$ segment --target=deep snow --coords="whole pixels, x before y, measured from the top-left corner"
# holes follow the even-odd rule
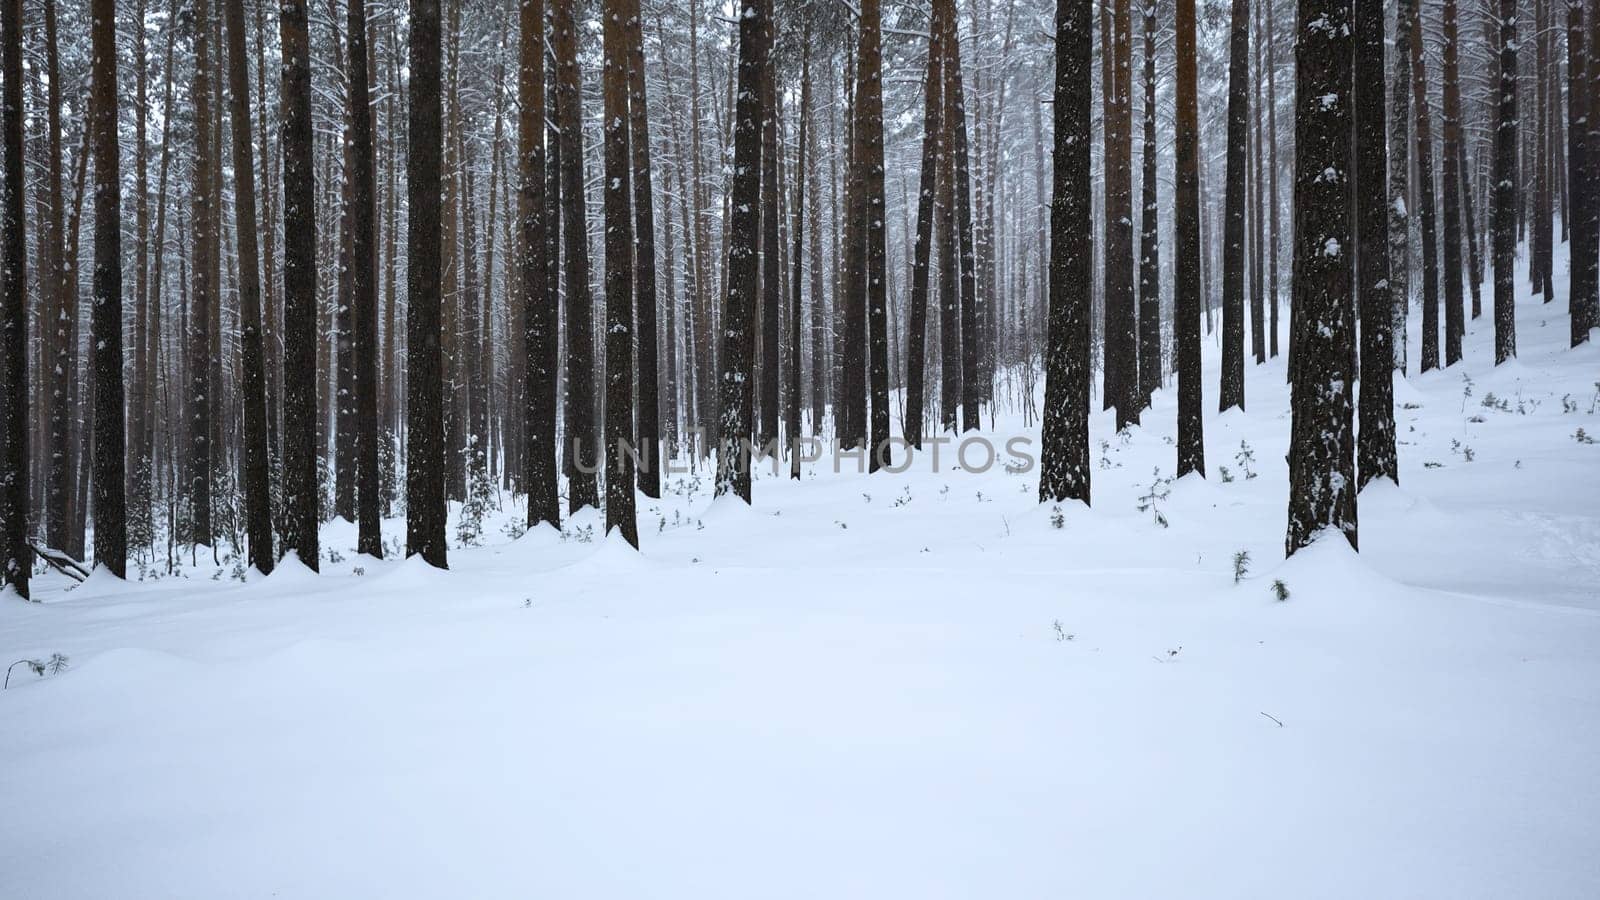
[[[1288,418],[1282,359],[1247,369],[1248,412],[1206,416],[1209,479],[1174,483],[1156,511],[1137,509],[1155,476],[1172,474],[1174,401],[1170,389],[1124,441],[1096,414],[1094,509],[1038,506],[1033,472],[832,473],[826,459],[796,483],[759,471],[753,510],[708,498],[708,476],[673,476],[664,501],[639,500],[643,554],[583,535],[595,517],[495,546],[452,551],[452,571],[353,556],[353,528],[329,524],[323,542],[347,557],[315,575],[292,564],[243,586],[203,565],[182,578],[127,585],[100,578],[67,594],[59,577],[39,580],[40,604],[0,603],[0,663],[64,652],[72,667],[43,679],[19,670],[0,703],[0,897],[581,897],[585,898],[1600,897],[1600,447],[1573,436],[1600,433],[1600,341],[1569,352],[1564,299],[1519,305],[1519,361],[1494,369],[1490,317],[1471,322],[1464,365],[1396,382],[1402,484],[1374,486],[1360,496],[1361,556],[1332,540],[1283,561]],[[1215,406],[1216,337],[1207,337],[1206,406]],[[996,438],[1023,433],[1018,415],[1003,415]],[[1234,584],[1233,556],[1248,550],[1250,575]],[[1253,479],[1236,458],[1244,441],[1254,454]]]

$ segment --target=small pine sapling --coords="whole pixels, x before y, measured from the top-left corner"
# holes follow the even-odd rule
[[[1270,589],[1273,595],[1278,602],[1282,602],[1287,601],[1290,597],[1290,593],[1285,583],[1282,579],[1275,579],[1271,584]]]
[[[1248,575],[1250,560],[1250,555],[1248,550],[1239,550],[1233,556],[1233,579],[1235,584],[1240,583],[1244,577]]]
[[[1163,512],[1159,508],[1159,503],[1167,498],[1170,492],[1171,478],[1165,478],[1161,476],[1159,468],[1153,471],[1153,480],[1146,493],[1139,497],[1137,509],[1141,512],[1151,512],[1155,523],[1163,527],[1169,527],[1169,523]]]

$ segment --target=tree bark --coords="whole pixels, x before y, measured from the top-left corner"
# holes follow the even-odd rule
[[[447,471],[444,422],[441,286],[442,202],[441,18],[439,0],[410,0],[408,148],[407,319],[407,556],[420,554],[427,563],[439,568],[447,567],[445,478]]]
[[[1090,327],[1093,265],[1090,150],[1092,113],[1089,91],[1084,89],[1092,73],[1091,0],[1061,0],[1056,13],[1056,64],[1053,105],[1055,118],[1047,340],[1045,351],[1046,385],[1042,427],[1040,502],[1090,501],[1091,475],[1088,432],[1090,364]],[[1179,0],[1180,14],[1189,0]]]
[[[243,493],[250,564],[262,574],[269,574],[275,564],[267,435],[267,412],[261,326],[261,303],[252,130],[249,111],[250,95],[246,52],[243,0],[222,0],[227,55],[228,101],[232,131],[232,159],[235,183],[234,210],[238,244],[240,336],[242,363],[241,391],[243,408],[242,455]]]
[[[1196,18],[1194,0],[1177,0],[1176,66],[1174,280],[1175,353],[1178,372],[1177,477],[1193,472],[1205,475],[1202,402],[1200,329],[1202,278],[1201,266],[1198,104],[1196,78],[1197,69],[1195,36]]]
[[[1221,379],[1219,389],[1219,409],[1223,411],[1236,407],[1243,409],[1245,405],[1244,381],[1245,201],[1245,171],[1248,122],[1248,34],[1249,12],[1248,0],[1233,0],[1230,51],[1230,68],[1228,93],[1223,278],[1223,318]]]
[[[1311,543],[1323,529],[1336,529],[1357,547],[1352,386],[1354,305],[1351,220],[1353,42],[1349,5],[1335,0],[1299,0],[1299,23],[1296,56],[1295,263],[1293,328],[1295,336],[1291,391],[1290,477],[1286,553],[1290,555]]]
[[[1385,85],[1382,77],[1354,79],[1355,129],[1355,192],[1357,248],[1357,303],[1360,319],[1360,426],[1357,465],[1358,489],[1378,477],[1398,482],[1393,411],[1392,339],[1391,334],[1393,305],[1390,296],[1389,224],[1385,116]],[[1354,7],[1355,42],[1353,64],[1355,73],[1384,72],[1384,23],[1383,0],[1356,0]]]

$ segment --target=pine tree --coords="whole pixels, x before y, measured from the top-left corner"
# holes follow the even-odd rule
[[[1042,426],[1040,502],[1091,501],[1088,427],[1090,366],[1090,325],[1093,264],[1090,149],[1092,112],[1089,92],[1083,89],[1092,72],[1091,0],[1061,0],[1056,12],[1056,63],[1054,93],[1055,139],[1053,167],[1047,343],[1045,349],[1046,391]]]
[[[1249,14],[1248,0],[1233,0],[1232,11],[1229,87],[1228,92],[1223,280],[1223,316],[1221,380],[1219,390],[1219,409],[1244,408],[1245,226],[1245,161],[1249,110],[1247,93]]]
[[[1495,143],[1493,206],[1493,244],[1495,359],[1497,365],[1516,355],[1514,268],[1517,234],[1518,199],[1516,191],[1518,123],[1517,89],[1516,0],[1499,0],[1499,36],[1500,84]]]
[[[1354,297],[1351,220],[1353,41],[1350,5],[1336,0],[1299,0],[1299,27],[1296,48],[1295,259],[1289,504],[1286,552],[1291,555],[1312,542],[1324,528],[1338,529],[1357,546],[1353,424]]]
[[[376,186],[369,80],[369,56],[365,0],[347,0],[349,53],[348,117],[350,125],[349,157],[352,164],[347,177],[351,187],[350,231],[351,281],[353,303],[353,339],[356,513],[358,528],[357,552],[379,558],[383,556],[380,516],[378,444],[382,438],[378,416],[378,388],[377,253],[374,217]]]
[[[1393,305],[1390,296],[1390,248],[1385,117],[1385,84],[1381,77],[1354,78],[1355,130],[1355,205],[1357,248],[1357,304],[1360,320],[1360,425],[1357,467],[1358,489],[1373,479],[1386,477],[1398,482],[1393,411],[1392,340],[1391,334]],[[1355,72],[1380,73],[1384,71],[1384,27],[1383,0],[1356,0],[1354,7],[1355,41],[1353,63]]]
[[[1103,83],[1105,163],[1104,320],[1105,403],[1116,410],[1116,425],[1119,431],[1136,422],[1142,405],[1139,392],[1138,325],[1134,288],[1131,177],[1130,0],[1114,0],[1108,5],[1102,4],[1101,37],[1102,73],[1111,77]]]
[[[189,418],[188,453],[190,544],[209,546],[213,543],[211,516],[214,455],[221,450],[212,446],[213,390],[221,387],[212,380],[212,349],[209,326],[215,302],[214,287],[218,248],[215,218],[219,212],[213,205],[216,148],[211,120],[213,109],[209,0],[194,0],[194,69],[192,92],[195,144],[192,231],[194,237],[188,327]],[[289,75],[290,43],[286,34],[284,44],[286,88]],[[312,212],[308,210],[306,222],[312,221]]]
[[[439,0],[410,0],[408,148],[407,321],[407,556],[420,554],[427,563],[441,569],[447,566],[445,477],[447,470],[444,422],[441,286],[442,198],[441,20]]]
[[[938,18],[943,5],[935,3],[932,8],[924,85],[925,96],[917,213],[910,288],[908,350],[904,438],[909,446],[921,450],[925,384],[926,328],[930,265],[939,167],[943,164],[942,89],[943,73],[942,23]]]
[[[798,133],[796,145],[795,180],[790,236],[792,242],[791,263],[793,275],[789,313],[789,386],[787,406],[785,443],[791,458],[790,477],[798,481],[801,474],[799,444],[802,428],[801,412],[803,391],[802,362],[804,340],[802,308],[803,298],[805,212],[807,177],[807,147],[812,111],[812,89],[810,73],[810,11],[805,14],[800,50],[801,64],[801,90]],[[821,264],[814,256],[810,263],[815,268]]]
[[[599,496],[594,473],[599,470],[599,436],[595,420],[593,308],[589,258],[587,212],[584,187],[581,94],[577,55],[575,0],[554,0],[551,6],[552,45],[556,56],[556,119],[560,141],[562,228],[566,284],[566,323],[567,347],[565,468],[569,481],[569,511],[575,513],[586,506],[598,506]]]
[[[870,416],[869,469],[875,471],[887,461],[890,421],[889,405],[886,218],[884,162],[883,97],[881,78],[881,0],[865,0],[861,3],[859,57],[858,120],[864,130],[859,140],[866,220],[862,236],[865,242],[867,315],[869,335],[868,369],[869,373]],[[970,389],[976,390],[975,356],[963,361],[964,372],[972,375]],[[976,419],[976,393],[968,394],[972,419]]]
[[[1205,475],[1203,435],[1200,332],[1201,294],[1200,195],[1198,166],[1199,146],[1196,45],[1195,40],[1196,14],[1193,0],[1177,0],[1176,65],[1174,284],[1175,351],[1178,375],[1177,477],[1193,472]]]
[[[1600,236],[1595,233],[1594,185],[1587,175],[1592,164],[1585,121],[1589,113],[1589,82],[1588,57],[1583,4],[1580,0],[1569,0],[1567,34],[1568,64],[1567,102],[1568,122],[1567,132],[1570,205],[1563,206],[1563,219],[1570,231],[1569,306],[1571,346],[1576,346],[1587,340],[1589,329],[1600,324],[1595,314],[1597,288],[1600,284],[1600,248],[1595,245]]]
[[[1416,0],[1396,0],[1395,49],[1389,127],[1389,218],[1390,294],[1391,299],[1390,328],[1393,368],[1404,375],[1407,364],[1407,326],[1411,288],[1409,241],[1410,219],[1409,183],[1410,153],[1410,94],[1412,87],[1410,40],[1416,16]]]
[[[122,344],[122,169],[117,146],[117,11],[114,0],[94,0],[90,4],[90,38],[94,56],[90,68],[90,125],[94,134],[94,310],[90,325],[90,361],[94,369],[94,561],[119,578],[128,576],[128,530],[123,423]]]
[[[528,500],[528,526],[546,522],[557,528],[560,524],[556,447],[557,297],[552,285],[548,253],[544,251],[559,223],[548,220],[546,212],[550,205],[546,190],[544,38],[544,0],[521,0],[519,7],[519,32],[518,194],[520,287],[525,312],[524,435],[523,481]]]
[[[263,574],[270,574],[275,564],[267,435],[267,412],[261,324],[261,302],[256,210],[254,154],[249,106],[248,61],[246,57],[243,0],[222,0],[227,58],[228,98],[232,139],[232,159],[235,179],[234,206],[238,250],[241,364],[243,487],[250,564]]]
[[[1444,355],[1446,367],[1461,360],[1465,318],[1462,284],[1463,273],[1462,242],[1460,150],[1461,107],[1459,79],[1459,46],[1456,0],[1444,0],[1442,14],[1442,65],[1443,71],[1442,166],[1444,225],[1444,243],[1442,257],[1442,272],[1444,280],[1445,346]]]
[[[1417,195],[1420,212],[1420,224],[1423,289],[1420,372],[1426,372],[1439,366],[1439,329],[1438,262],[1433,147],[1422,24],[1419,15],[1409,15],[1408,20],[1410,27],[1408,43],[1412,74],[1412,104],[1416,114],[1415,120]],[[1408,6],[1416,0],[1400,0]]]
[[[1139,275],[1139,333],[1138,356],[1140,407],[1148,409],[1153,392],[1160,388],[1163,375],[1161,358],[1160,253],[1156,126],[1156,40],[1159,27],[1154,3],[1143,3],[1144,54],[1144,92],[1141,197],[1142,216]]]
[[[0,181],[0,426],[0,518],[0,584],[9,585],[22,599],[29,599],[32,556],[28,543],[29,493],[29,462],[26,435],[30,432],[27,371],[26,244],[24,206],[22,1],[0,0],[0,77],[4,77],[0,99],[0,140],[3,144],[3,177]]]
[[[657,282],[653,188],[650,162],[651,152],[641,17],[639,0],[628,0],[626,11],[627,65],[634,223],[634,269],[637,340],[637,447],[644,464],[636,473],[639,489],[646,497],[660,498],[660,468],[662,456],[657,317]],[[669,312],[668,331],[672,327]]]
[[[759,261],[758,253],[763,110],[761,85],[768,58],[768,14],[763,0],[740,0],[734,154],[725,300],[721,332],[723,341],[718,396],[720,404],[715,495],[735,494],[749,504],[751,496],[750,448],[753,404],[752,328],[759,285]]]
[[[604,228],[606,323],[605,358],[605,439],[606,533],[618,529],[630,545],[638,547],[634,494],[636,484],[631,452],[635,439],[633,431],[633,253],[634,249],[630,175],[627,22],[626,0],[604,0],[602,8],[603,34],[603,88]]]

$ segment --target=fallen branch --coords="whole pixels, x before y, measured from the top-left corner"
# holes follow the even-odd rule
[[[1259,714],[1268,718],[1277,724],[1280,728],[1285,726],[1282,721],[1271,715],[1263,711]]]
[[[87,580],[90,573],[81,564],[62,552],[51,548],[45,547],[30,541],[29,545],[37,555],[53,568],[80,582]]]

